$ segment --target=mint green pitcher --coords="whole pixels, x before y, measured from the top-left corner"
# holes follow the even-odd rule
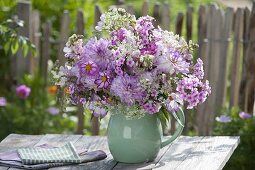
[[[156,114],[151,115],[146,113],[145,116],[141,118],[133,118],[130,120],[126,119],[125,115],[120,113],[112,115],[111,116],[108,126],[108,133],[107,137],[108,141],[108,145],[111,153],[116,161],[126,163],[140,163],[154,160],[156,157],[160,149],[171,143],[173,141],[181,134],[185,120],[184,114],[181,108],[176,114],[175,118],[176,118],[179,125],[178,126],[175,132],[172,136],[162,136],[162,129],[161,124]]]

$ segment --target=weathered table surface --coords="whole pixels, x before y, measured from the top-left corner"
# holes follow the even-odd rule
[[[125,164],[116,162],[112,157],[108,149],[106,137],[93,136],[71,135],[50,134],[44,135],[27,135],[11,134],[0,143],[0,152],[24,147],[40,145],[45,143],[56,146],[62,146],[67,142],[72,141],[75,146],[82,146],[91,150],[95,150],[100,149],[105,151],[108,155],[106,159],[102,160],[74,166],[51,168],[51,170],[69,169],[76,170],[111,170],[109,169],[118,170],[128,170],[137,169],[141,170],[148,169],[165,170],[176,169],[180,170],[193,169],[191,170],[200,169],[213,170],[222,169],[236,148],[240,141],[239,137],[219,136],[209,137],[211,136],[200,136],[194,137],[182,136],[171,144],[161,149],[157,157],[153,162],[138,164]],[[0,167],[0,170],[16,170],[16,168]]]

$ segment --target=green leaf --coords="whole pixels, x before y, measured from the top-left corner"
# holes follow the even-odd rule
[[[19,48],[19,44],[17,39],[14,39],[14,41],[12,41],[11,49],[12,55],[16,54]]]
[[[29,48],[28,46],[23,46],[23,53],[24,57],[27,57]]]
[[[4,45],[4,49],[6,56],[8,54],[10,46],[10,42],[9,41],[5,43]]]

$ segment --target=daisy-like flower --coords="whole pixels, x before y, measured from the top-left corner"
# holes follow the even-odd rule
[[[110,84],[109,77],[105,72],[103,73],[98,74],[100,75],[98,79],[95,80],[95,84],[96,84],[98,88],[102,88],[106,89],[109,85]]]
[[[176,72],[179,73],[179,72],[184,73],[188,73],[189,71],[189,63],[185,61],[183,54],[179,53],[181,52],[170,50],[168,50],[166,54],[162,55],[161,57],[157,57],[155,61],[155,63],[157,67],[158,70],[165,73],[169,73],[172,74]]]
[[[240,112],[239,115],[240,118],[243,119],[247,119],[252,117],[252,115],[248,113],[244,112]]]
[[[178,111],[178,110],[181,104],[182,105],[183,105],[183,101],[181,97],[178,95],[174,93],[172,93],[168,98],[166,101],[166,105],[165,103],[166,109],[170,112],[174,112]]]
[[[98,71],[97,66],[94,62],[90,61],[86,62],[85,62],[81,64],[80,65],[80,71],[83,75],[84,73],[90,75],[95,75],[97,72]]]
[[[228,116],[224,115],[219,116],[221,117],[216,117],[216,119],[214,119],[218,122],[223,123],[230,123],[232,120],[232,118]]]

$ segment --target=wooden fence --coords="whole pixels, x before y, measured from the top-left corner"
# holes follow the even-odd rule
[[[185,28],[186,40],[197,39],[200,47],[197,52],[197,57],[201,57],[204,62],[205,74],[205,78],[209,80],[212,88],[212,93],[206,102],[193,111],[185,110],[187,120],[185,134],[189,128],[193,128],[197,131],[199,135],[207,135],[211,133],[216,114],[220,114],[219,109],[223,107],[229,107],[238,106],[244,111],[251,113],[253,112],[255,85],[255,2],[251,11],[247,8],[243,9],[239,8],[235,11],[231,8],[221,9],[216,4],[201,5],[198,11],[194,11],[192,6],[188,6],[186,13],[178,12],[175,24],[170,18],[170,7],[168,3],[156,4],[150,4],[145,0],[142,7],[141,14],[144,15],[150,14],[148,10],[150,5],[154,5],[153,11],[152,15],[156,18],[158,24],[164,29],[169,30],[170,24],[175,26],[174,32],[182,36]],[[26,58],[18,57],[16,59],[14,67],[16,71],[16,77],[25,72],[33,73],[37,67],[41,66],[42,74],[47,80],[47,63],[50,56],[51,44],[50,39],[51,35],[52,23],[49,21],[40,25],[40,13],[31,9],[30,2],[19,2],[17,8],[17,13],[20,19],[25,21],[25,27],[20,29],[20,34],[30,37],[31,41],[35,44],[39,52],[41,47],[42,49],[36,58],[30,56]],[[62,50],[70,34],[70,17],[68,11],[64,11],[61,21],[61,25],[58,48],[58,59],[62,65],[65,60]],[[84,34],[84,14],[82,10],[77,10],[77,15],[76,30],[77,34]],[[84,121],[83,110],[80,108],[77,115],[79,120],[77,133],[82,133],[84,126]],[[95,136],[99,131],[99,123],[97,119],[92,119],[92,131]],[[100,8],[95,5],[95,15],[94,24],[96,24],[101,14]],[[131,5],[127,5],[120,3],[119,5],[126,8],[130,13],[134,13],[134,9]],[[172,132],[175,127],[175,122],[171,120]],[[194,24],[197,28],[196,38],[194,35]],[[198,18],[194,19],[193,12],[198,13]],[[193,119],[189,114],[194,114]],[[42,27],[42,32],[39,31]]]

